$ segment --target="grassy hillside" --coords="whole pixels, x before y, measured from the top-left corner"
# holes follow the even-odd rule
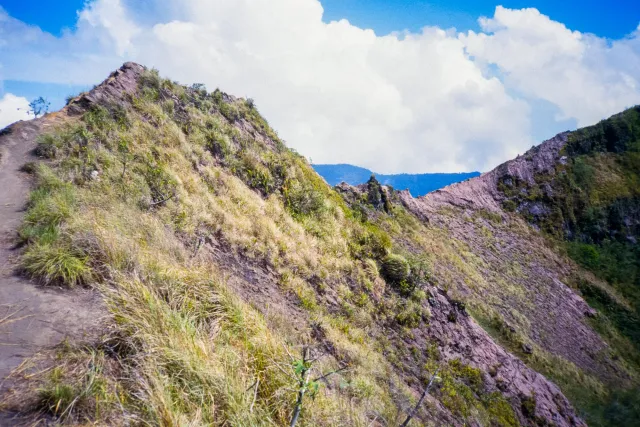
[[[48,161],[30,167],[37,182],[20,235],[24,247],[23,270],[46,286],[92,286],[103,294],[110,311],[103,336],[84,343],[66,343],[53,352],[45,352],[25,368],[25,384],[3,407],[55,418],[67,424],[222,425],[289,425],[301,389],[305,391],[299,425],[397,425],[404,419],[433,373],[438,370],[438,385],[411,425],[479,423],[483,425],[514,426],[538,421],[535,396],[505,396],[492,377],[454,354],[441,354],[437,344],[416,340],[414,334],[427,328],[432,314],[427,291],[438,281],[436,270],[448,267],[456,249],[440,232],[421,223],[373,180],[366,191],[350,201],[326,185],[301,156],[286,148],[249,100],[237,99],[196,86],[187,88],[160,78],[156,72],[144,71],[134,94],[90,103],[84,94],[70,101],[67,111],[83,112],[69,117],[66,124],[40,138],[38,153]],[[43,364],[49,368],[26,370]]]
[[[74,98],[56,118],[65,123],[39,138],[38,153],[46,161],[26,167],[36,181],[20,236],[25,252],[21,263],[26,273],[45,286],[91,286],[104,297],[110,313],[101,335],[44,352],[21,368],[23,383],[0,407],[77,425],[289,425],[297,407],[301,409],[298,425],[399,426],[437,370],[437,381],[410,425],[581,425],[563,392],[592,425],[632,425],[637,416],[633,388],[638,382],[635,276],[637,221],[637,171],[635,122],[622,127],[626,143],[608,143],[606,126],[574,133],[557,173],[537,177],[538,186],[505,179],[500,184],[505,207],[521,215],[449,204],[426,212],[412,209],[405,193],[394,192],[373,179],[358,187],[329,187],[303,158],[285,146],[251,102],[198,86],[184,87],[147,70],[135,75],[132,91],[115,90],[116,73],[90,93]],[[563,283],[569,284],[603,315],[598,316]],[[546,231],[543,235],[524,222],[522,216]],[[560,390],[530,368],[554,380]],[[588,211],[600,220],[589,222]]]

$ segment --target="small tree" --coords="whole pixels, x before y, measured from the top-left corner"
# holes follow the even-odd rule
[[[51,104],[45,98],[40,97],[30,102],[28,114],[33,114],[35,118],[47,113]]]
[[[289,354],[292,359],[294,374],[291,376],[297,381],[297,397],[289,426],[295,427],[297,423],[303,407],[305,397],[309,397],[313,400],[318,392],[320,384],[320,382],[335,374],[342,372],[348,369],[348,365],[345,365],[333,371],[321,375],[315,378],[311,378],[311,373],[314,367],[313,364],[325,355],[322,353],[316,357],[312,357],[312,348],[305,346],[302,352],[302,359],[295,359]]]

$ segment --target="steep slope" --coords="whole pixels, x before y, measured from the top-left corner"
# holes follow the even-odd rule
[[[313,168],[320,175],[332,186],[337,185],[343,182],[353,185],[357,185],[365,183],[373,174],[381,184],[390,186],[397,189],[408,189],[413,196],[421,196],[454,183],[460,182],[481,175],[477,172],[463,173],[436,173],[414,174],[392,174],[388,175],[375,173],[367,169],[346,164],[338,164],[334,165],[324,164],[313,164]]]
[[[638,415],[637,404],[629,400],[638,384],[639,361],[638,266],[640,259],[637,242],[640,216],[638,211],[640,126],[636,107],[592,127],[569,133],[563,133],[488,173],[464,183],[456,184],[418,199],[402,194],[404,205],[417,215],[444,229],[471,253],[482,277],[479,282],[469,273],[455,275],[455,292],[470,305],[475,317],[498,339],[521,356],[528,365],[554,379],[593,425],[633,425]]]
[[[25,247],[21,262],[24,272],[45,285],[91,287],[102,294],[111,316],[100,338],[43,349],[3,401],[3,410],[19,411],[24,417],[53,418],[66,424],[237,425],[288,425],[301,401],[299,425],[400,425],[436,372],[438,381],[410,425],[584,425],[558,387],[499,345],[469,314],[492,306],[464,302],[464,285],[482,287],[489,302],[503,300],[500,291],[491,299],[487,265],[474,265],[478,258],[443,226],[425,223],[426,201],[394,192],[371,179],[365,186],[330,188],[302,157],[287,149],[250,100],[236,99],[217,90],[211,94],[200,86],[184,87],[130,62],[89,93],[76,97],[58,114],[67,120],[39,136],[37,153],[46,160],[34,169],[35,188],[19,235]],[[590,309],[571,290],[555,285],[566,293],[549,303],[566,304],[566,295],[574,300],[569,319],[584,326],[584,334],[602,343],[579,317]],[[602,375],[621,376],[614,362]],[[505,291],[524,292],[526,283]],[[524,225],[521,233],[536,234]],[[559,260],[550,249],[550,260]]]

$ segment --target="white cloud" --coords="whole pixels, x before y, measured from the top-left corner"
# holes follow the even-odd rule
[[[517,10],[498,8],[494,17],[480,20],[483,32],[462,34],[429,26],[418,33],[399,33],[382,37],[344,21],[324,23],[319,0],[184,0],[135,2],[131,0],[95,0],[80,13],[77,30],[57,38],[0,13],[0,58],[5,78],[62,83],[93,84],[126,59],[156,67],[165,75],[183,82],[202,82],[235,94],[254,98],[263,114],[293,148],[317,162],[347,162],[369,167],[379,172],[413,172],[488,169],[533,145],[531,120],[542,100],[558,111],[558,120],[572,118],[585,125],[640,101],[638,33],[613,44],[594,36],[572,32],[533,9]],[[557,122],[544,124],[554,130]],[[490,74],[497,69],[499,78]]]
[[[27,113],[29,109],[29,102],[26,98],[18,97],[7,92],[0,100],[0,130],[11,124],[20,120],[27,120],[30,118]]]
[[[480,18],[483,33],[470,32],[460,36],[470,54],[477,60],[495,64],[504,75],[504,82],[507,87],[521,92],[524,96],[548,101],[560,108],[560,119],[573,118],[582,126],[588,125],[640,102],[640,29],[623,40],[612,41],[570,30],[534,9],[511,10],[498,7],[493,18]]]

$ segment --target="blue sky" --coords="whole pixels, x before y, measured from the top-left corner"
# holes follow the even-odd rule
[[[322,0],[325,21],[346,19],[358,27],[372,29],[378,34],[386,34],[400,30],[419,31],[423,26],[455,27],[458,31],[477,30],[479,26],[477,21],[480,16],[490,16],[498,4],[511,8],[535,7],[543,13],[577,31],[593,33],[599,36],[613,39],[627,36],[640,22],[640,4],[631,0],[583,0],[579,1],[535,0],[500,1],[488,0],[435,0],[431,1],[417,0]],[[85,6],[86,0],[60,0],[55,2],[50,0],[0,0],[0,4],[11,16],[55,35],[76,27],[77,13]],[[31,99],[42,95],[51,101],[53,109],[62,108],[66,97],[88,89],[89,85],[58,85],[6,80],[0,92],[8,92]]]
[[[640,102],[640,8],[637,1],[591,1],[511,0],[503,2],[459,0],[95,0],[42,1],[0,0],[0,79],[0,127],[24,117],[28,101],[42,95],[51,101],[52,109],[63,107],[66,97],[91,88],[127,60],[158,68],[163,75],[183,83],[201,82],[211,89],[218,87],[234,95],[254,98],[265,116],[291,147],[318,163],[352,163],[383,173],[412,173],[487,170],[559,132],[589,125]]]
[[[344,16],[357,25],[370,27],[382,33],[406,28],[416,30],[426,25],[437,25],[443,27],[455,27],[459,30],[476,29],[478,16],[490,16],[498,4],[513,9],[534,7],[544,14],[557,21],[562,22],[573,30],[594,33],[602,37],[619,38],[626,35],[637,26],[640,13],[640,2],[632,0],[516,0],[497,1],[493,0],[437,0],[433,1],[415,0],[324,0],[323,4],[325,8],[325,16],[329,19],[339,19]]]
[[[489,0],[342,0],[322,0],[325,13],[325,20],[336,20],[345,18],[359,27],[371,28],[380,34],[406,29],[416,31],[426,25],[436,25],[442,27],[455,27],[459,30],[476,29],[478,16],[490,16],[497,5],[515,9],[534,7],[543,13],[577,31],[593,33],[602,37],[613,38],[621,38],[637,27],[640,19],[640,2],[632,0],[564,0],[507,0],[503,1]],[[76,12],[83,7],[85,0],[34,0],[30,1],[18,0],[1,0],[0,5],[12,16],[54,34],[60,34],[63,28],[73,27],[77,21]]]

